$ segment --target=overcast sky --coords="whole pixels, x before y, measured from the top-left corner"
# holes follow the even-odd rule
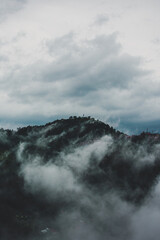
[[[160,69],[159,65],[160,45],[160,30],[159,26],[160,18],[160,0],[52,0],[0,0],[0,112],[0,126],[12,128],[30,124],[39,124],[59,118],[74,115],[90,115],[112,124],[118,128],[131,131],[149,127],[154,130],[159,129],[160,111]]]

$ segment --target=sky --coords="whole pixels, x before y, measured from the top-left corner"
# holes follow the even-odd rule
[[[0,112],[0,127],[15,129],[20,126],[40,124],[57,119],[66,118],[72,115],[83,116],[92,116],[112,125],[118,129],[130,134],[139,132],[148,129],[155,132],[160,130],[160,113],[159,109],[160,103],[160,70],[159,65],[160,43],[160,30],[159,26],[160,18],[160,2],[156,0],[80,0],[0,0]]]

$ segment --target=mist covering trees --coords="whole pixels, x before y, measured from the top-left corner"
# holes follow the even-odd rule
[[[160,140],[159,136],[155,137],[154,134],[149,136],[144,133],[138,136],[129,137],[106,124],[90,117],[78,117],[74,116],[67,119],[56,120],[43,126],[31,126],[20,128],[15,131],[0,129],[0,227],[0,236],[4,239],[63,239],[68,240],[85,238],[86,240],[93,239],[97,240],[102,239],[140,239],[129,230],[135,227],[128,223],[132,220],[132,215],[142,207],[150,200],[159,180],[160,170]]]

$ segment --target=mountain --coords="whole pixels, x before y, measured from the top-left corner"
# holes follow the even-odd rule
[[[90,117],[75,117],[53,121],[43,126],[30,126],[22,128],[18,128],[17,131],[0,129],[0,136],[0,233],[1,239],[29,239],[33,240],[40,239],[63,239],[68,240],[85,238],[86,240],[93,239],[131,239],[129,221],[131,217],[130,211],[140,209],[150,199],[157,185],[160,173],[160,138],[158,134],[144,133],[137,136],[128,136],[118,131],[106,124]]]

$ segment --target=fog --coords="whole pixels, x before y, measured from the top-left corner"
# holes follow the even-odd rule
[[[76,136],[70,137],[66,145],[57,153],[53,145],[51,154],[45,155],[49,148],[47,143],[61,140],[63,146],[62,139],[75,131],[75,127],[63,129],[52,136],[50,134],[46,135],[47,132],[57,128],[57,124],[55,127],[47,126],[42,130],[37,128],[25,137],[22,136],[21,139],[12,150],[15,154],[13,160],[18,166],[16,173],[12,180],[17,178],[21,181],[19,185],[21,190],[10,189],[2,188],[1,192],[1,196],[8,196],[7,203],[3,203],[7,211],[10,204],[12,209],[8,216],[16,215],[16,224],[12,226],[12,220],[9,226],[3,224],[1,236],[3,240],[11,239],[10,232],[11,228],[17,239],[25,239],[29,240],[44,239],[79,240],[83,238],[87,240],[129,240],[140,240],[159,239],[160,230],[159,229],[159,212],[160,208],[159,199],[160,195],[159,168],[159,161],[160,144],[157,142],[150,144],[147,140],[137,144],[123,135],[116,137],[112,134],[104,134],[93,136],[93,132],[84,135],[80,139]],[[84,132],[88,126],[85,122],[78,132]],[[22,237],[22,232],[26,229],[27,234]],[[24,219],[19,221],[19,215]],[[14,197],[16,199],[18,207],[14,201]],[[11,195],[10,203],[8,202]],[[7,153],[11,152],[11,148]],[[6,216],[5,212],[2,216]]]

